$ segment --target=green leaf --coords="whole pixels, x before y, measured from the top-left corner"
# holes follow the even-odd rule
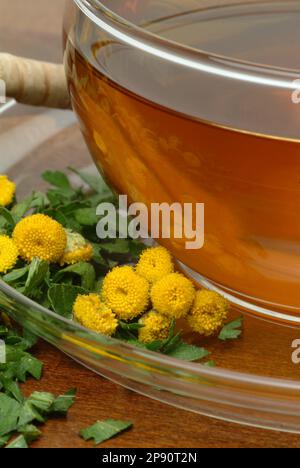
[[[15,439],[8,445],[5,447],[8,449],[24,449],[28,448],[25,437],[22,434]]]
[[[73,315],[72,310],[75,302],[78,295],[83,294],[89,294],[89,292],[81,287],[71,285],[67,284],[53,284],[48,291],[48,296],[52,309],[58,314],[66,318],[71,319]]]
[[[45,413],[49,411],[55,400],[55,396],[51,393],[45,392],[33,392],[29,398],[28,398],[27,402],[37,409],[39,411],[43,413]]]
[[[87,440],[94,439],[96,445],[108,440],[122,432],[132,427],[134,425],[130,422],[125,422],[117,420],[109,419],[105,421],[98,421],[93,425],[85,429],[80,431],[80,435],[83,439],[87,441]]]
[[[208,367],[212,368],[216,367],[216,365],[215,361],[211,360],[208,361],[203,364],[205,367]]]
[[[44,282],[47,277],[49,273],[49,265],[48,263],[37,258],[34,258],[30,264],[29,271],[27,279],[23,293],[28,296],[29,296],[38,289],[40,285]]]
[[[22,345],[23,345],[25,350],[31,349],[38,341],[38,337],[35,335],[30,331],[24,328],[22,340]]]
[[[12,432],[15,431],[17,426],[21,408],[21,406],[19,402],[3,393],[0,393],[0,437]]]
[[[103,195],[112,193],[111,191],[100,175],[92,175],[84,171],[80,170],[70,167],[69,169],[79,176],[84,183],[85,183],[92,189],[97,193]]]
[[[90,207],[92,208],[82,208],[75,211],[74,214],[76,220],[80,225],[85,226],[95,226],[98,222],[100,218],[97,216],[95,207]]]
[[[73,405],[74,404],[77,391],[76,389],[71,389],[63,395],[58,396],[51,405],[50,410],[51,413],[58,413],[62,415],[66,415],[69,410]]]
[[[16,381],[10,379],[5,377],[4,375],[0,373],[0,382],[2,386],[2,391],[4,390],[7,395],[13,398],[20,403],[23,403],[24,399],[23,395],[19,386]]]
[[[173,349],[169,352],[167,354],[172,357],[182,360],[187,361],[195,361],[200,360],[206,357],[210,354],[206,349],[191,345],[182,341],[181,343],[180,343]]]
[[[43,179],[51,185],[67,191],[73,191],[73,190],[70,183],[68,178],[63,172],[57,171],[45,171],[42,175]]]
[[[102,267],[106,270],[108,270],[108,264],[106,260],[101,253],[101,249],[99,244],[92,243],[93,249],[93,261]]]
[[[34,212],[42,212],[49,204],[50,203],[48,198],[46,194],[42,192],[35,192],[33,202],[32,200],[31,208],[34,208]]]
[[[37,380],[41,380],[43,366],[42,362],[34,357],[28,353],[23,353],[22,358],[14,365],[16,366],[15,371],[15,375],[20,381],[24,382],[26,381],[27,373],[29,374]]]
[[[101,250],[108,253],[109,254],[123,255],[131,253],[130,252],[130,244],[128,240],[124,239],[117,239],[113,242],[104,242],[100,244]]]
[[[14,205],[11,211],[15,219],[19,220],[29,211],[33,204],[35,198],[35,194],[33,193],[28,196],[24,198],[21,202]]]
[[[28,401],[25,401],[20,411],[20,416],[18,422],[18,427],[22,427],[27,425],[33,422],[33,421],[37,421],[40,423],[44,423],[45,419],[30,401],[26,400]]]
[[[118,339],[128,342],[130,341],[132,345],[135,342],[139,343],[138,341],[137,334],[136,332],[140,329],[144,327],[142,326],[145,326],[139,323],[128,323],[121,321],[119,321],[119,326],[115,336]],[[146,345],[142,347],[146,348]]]
[[[41,435],[41,432],[35,425],[29,424],[18,428],[18,432],[23,435],[27,443],[29,444],[34,441],[38,439]]]
[[[11,437],[11,434],[8,434],[8,435],[0,437],[0,448],[4,447],[8,442]]]
[[[225,325],[221,331],[219,335],[219,339],[222,341],[233,340],[239,338],[242,333],[241,329],[243,325],[243,317],[241,317]]]
[[[60,282],[61,278],[67,275],[75,275],[81,277],[81,287],[89,291],[93,291],[95,287],[96,275],[94,267],[90,263],[84,262],[78,262],[78,263],[67,267],[61,270],[54,276],[53,281],[56,283]]]
[[[123,330],[128,331],[135,331],[140,329],[144,327],[144,325],[140,323],[128,323],[121,321],[119,321],[119,325]]]
[[[131,256],[133,260],[138,261],[140,257],[142,252],[148,247],[141,242],[142,241],[136,240],[130,240],[129,243],[129,248]]]
[[[9,226],[10,229],[13,229],[15,226],[17,221],[10,211],[4,207],[0,206],[0,219],[2,216]]]
[[[9,273],[7,274],[3,277],[3,281],[9,284],[12,283],[13,283],[23,278],[29,271],[29,265],[25,266],[25,267],[13,270]]]
[[[174,350],[182,341],[181,336],[181,332],[176,333],[175,335],[176,321],[177,320],[173,319],[172,322],[170,329],[169,336],[166,340],[162,342],[161,352],[165,354],[168,354]]]

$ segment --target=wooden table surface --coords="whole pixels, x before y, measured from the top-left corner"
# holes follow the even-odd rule
[[[25,388],[28,393],[34,390],[43,390],[58,393],[63,392],[72,387],[78,387],[78,398],[66,421],[56,420],[50,421],[42,428],[43,436],[34,446],[55,448],[74,447],[89,447],[93,445],[83,442],[78,436],[79,430],[97,420],[110,417],[133,420],[134,429],[104,444],[103,447],[153,447],[157,448],[172,447],[177,448],[194,447],[299,447],[300,437],[298,436],[244,427],[214,420],[167,406],[133,393],[97,376],[80,366],[46,343],[41,342],[36,349],[36,354],[45,364],[44,376],[41,382],[30,381]],[[63,0],[0,0],[0,42],[2,51],[48,60],[61,60],[61,24],[64,5]],[[70,139],[69,151],[73,151],[76,143]],[[71,137],[66,131],[61,138],[66,139]],[[51,144],[50,140],[46,150],[51,154]],[[31,171],[35,171],[34,158]],[[79,141],[76,151],[81,148]],[[59,144],[55,150],[59,152]]]

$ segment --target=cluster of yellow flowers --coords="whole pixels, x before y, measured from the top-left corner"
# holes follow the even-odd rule
[[[204,290],[196,291],[192,282],[183,275],[175,271],[174,265],[170,254],[164,247],[154,247],[144,251],[135,267],[125,266],[115,268],[107,274],[103,282],[102,289],[99,294],[79,295],[73,307],[74,318],[86,327],[106,335],[113,335],[117,329],[119,320],[126,321],[137,319],[143,327],[139,329],[139,340],[146,343],[167,338],[173,319],[186,319],[191,328],[202,335],[211,336],[222,327],[228,315],[229,305],[227,300],[215,292]],[[15,227],[11,238],[5,235],[0,235],[0,273],[4,274],[15,266],[19,257],[30,263],[35,257],[50,263],[74,264],[80,261],[91,261],[93,254],[93,247],[79,234],[67,229],[55,220],[43,214],[35,214],[22,219]],[[15,185],[5,176],[0,175],[0,205],[7,206],[12,203],[15,192]]]
[[[74,306],[74,317],[83,325],[98,332],[111,335],[117,330],[118,320],[129,321],[139,318],[139,323],[144,326],[139,329],[139,341],[147,343],[168,338],[173,319],[186,318],[192,330],[206,336],[211,336],[223,326],[228,314],[229,306],[227,300],[215,292],[204,290],[196,292],[193,283],[183,275],[175,271],[171,255],[164,247],[155,247],[145,250],[142,254],[135,268],[128,266],[117,267],[107,274],[103,282],[102,289],[96,300],[94,294],[86,296],[78,296]],[[103,307],[106,312],[106,320],[96,321],[95,317],[100,313]]]
[[[49,263],[70,264],[74,264],[80,261],[90,261],[93,254],[93,247],[79,234],[66,229],[59,223],[48,216],[41,214],[36,214],[24,218],[16,225],[12,234],[12,239],[5,235],[0,235],[0,273],[5,274],[15,266],[19,257],[25,261],[30,262],[36,257]]]

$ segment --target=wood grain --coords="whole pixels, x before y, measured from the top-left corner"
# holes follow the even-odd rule
[[[44,342],[40,342],[36,348],[35,353],[45,364],[44,376],[41,382],[30,381],[24,388],[26,395],[35,390],[44,390],[60,394],[71,387],[78,387],[78,398],[66,421],[51,420],[42,428],[43,437],[33,445],[37,448],[93,447],[90,443],[83,442],[78,436],[79,430],[99,419],[111,417],[133,421],[135,428],[104,444],[103,447],[153,447],[157,448],[168,447],[180,448],[189,447],[262,447],[299,447],[300,441],[299,436],[254,429],[218,421],[166,406],[122,388],[90,372]],[[0,0],[0,42],[3,51],[46,60],[58,60],[61,56],[60,41],[63,0],[9,0]],[[224,367],[254,371],[258,362],[265,366],[265,372],[269,375],[287,375],[291,378],[295,378],[295,366],[291,367],[289,345],[297,333],[287,330],[278,341],[275,336],[269,340],[266,348],[263,334],[257,336],[257,325],[253,319],[247,319],[245,338],[234,348],[228,346],[224,349],[217,343],[211,344],[215,359]],[[65,167],[72,160],[90,161],[77,128],[71,128],[36,150],[27,160],[28,186],[32,186],[34,178],[38,176],[41,170],[39,160],[49,161],[48,168],[52,165],[56,167],[58,159],[60,167]],[[246,360],[248,343],[257,343],[255,353],[251,350],[252,359]],[[9,124],[4,118],[0,123],[0,129],[6,128]],[[17,177],[20,173],[20,166],[12,172]],[[266,359],[265,355],[270,356],[270,360]],[[17,119],[23,119],[21,114]]]

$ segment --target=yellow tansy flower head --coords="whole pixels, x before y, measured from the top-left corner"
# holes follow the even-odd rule
[[[149,283],[135,272],[134,269],[128,266],[115,267],[104,279],[102,290],[102,295],[103,299],[116,315],[119,318],[123,320],[130,320],[142,314],[145,310],[149,302]]]
[[[4,273],[5,274],[6,272],[14,267],[17,261],[18,255],[18,251],[17,247],[12,239],[11,240],[8,236],[2,235],[0,235],[0,273]]]
[[[144,315],[138,322],[144,327],[139,329],[139,340],[144,343],[150,343],[154,341],[163,340],[167,339],[169,335],[172,321],[169,317],[160,314],[154,310],[152,310]]]
[[[74,317],[80,324],[89,329],[107,336],[112,336],[115,332],[118,326],[118,321],[110,308],[102,302],[99,295],[95,294],[88,295],[79,295],[74,303],[73,310]]]
[[[64,253],[67,242],[67,237],[64,228],[55,220],[43,214],[36,214],[25,218],[18,223],[13,232],[13,238],[19,250],[20,256],[26,261],[31,261],[35,256],[50,263],[55,263],[59,261]]]
[[[65,229],[67,237],[67,244],[63,255],[60,261],[61,265],[67,264],[71,265],[81,261],[88,262],[92,259],[93,253],[93,248],[91,244],[87,242],[85,238],[80,234],[73,231],[69,229]]]
[[[164,276],[174,272],[174,267],[171,256],[167,249],[163,247],[156,247],[145,250],[142,254],[139,261],[136,267],[136,271],[139,275],[143,277],[153,284]]]
[[[151,292],[151,298],[154,308],[160,313],[176,319],[185,317],[188,313],[193,303],[195,296],[195,290],[192,282],[179,273],[173,273],[164,277],[153,285]]]
[[[197,292],[194,304],[190,314],[189,314],[187,319],[190,326],[193,330],[201,334],[201,335],[210,336],[216,333],[225,323],[228,316],[229,308],[229,302],[221,295],[215,292],[207,290],[202,290]]]
[[[0,175],[0,206],[6,206],[12,203],[14,196],[16,188],[15,184],[8,179],[6,175]]]

